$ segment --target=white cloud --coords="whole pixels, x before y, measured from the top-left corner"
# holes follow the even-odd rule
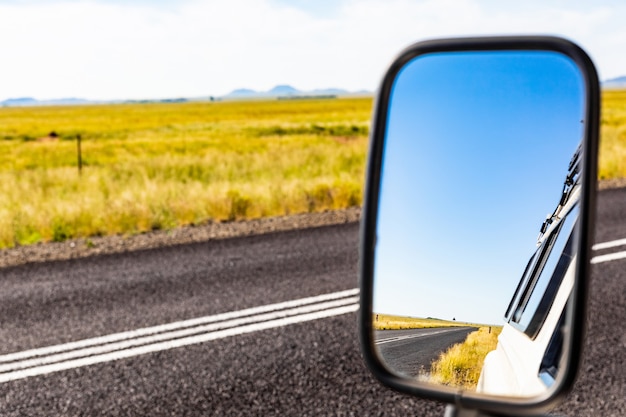
[[[0,4],[0,53],[3,60],[0,84],[0,97],[31,96],[46,98],[73,96],[92,98],[135,98],[218,95],[240,87],[268,89],[278,83],[287,83],[303,89],[341,87],[350,89],[375,88],[387,64],[400,49],[416,40],[443,36],[539,33],[561,35],[577,41],[592,55],[604,78],[626,74],[626,58],[620,52],[626,48],[626,32],[621,23],[626,14],[626,6],[616,3],[589,5],[567,2],[505,4],[493,1],[455,0],[345,0],[330,13],[273,0],[190,1],[182,2],[158,2],[157,6],[145,1],[127,3],[118,1],[16,2]]]

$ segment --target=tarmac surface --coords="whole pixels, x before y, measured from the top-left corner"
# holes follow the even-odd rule
[[[25,263],[0,269],[0,355],[41,348],[200,317],[206,317],[357,288],[358,223],[350,223],[183,244],[64,260]],[[355,311],[182,346],[13,380],[0,384],[0,414],[4,416],[47,415],[169,416],[222,415],[232,416],[387,415],[443,416],[444,404],[413,398],[389,390],[376,382],[362,362],[356,328]],[[554,412],[570,416],[625,416],[626,408],[626,258],[594,264],[592,270],[588,328],[583,365],[573,391]],[[599,197],[596,243],[626,238],[626,189],[601,190]],[[600,250],[598,254],[626,251],[626,246]]]

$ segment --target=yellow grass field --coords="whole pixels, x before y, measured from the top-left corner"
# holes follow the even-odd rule
[[[361,205],[368,135],[372,104],[372,98],[131,104],[73,106],[9,107],[0,109],[0,248],[76,238],[117,234],[133,234],[156,229],[169,229],[184,225],[241,220],[262,217],[337,209]],[[602,116],[599,173],[599,179],[626,178],[626,91],[604,91],[602,97]],[[83,167],[81,176],[77,168],[77,137],[81,139]]]
[[[372,98],[98,105],[57,107],[0,108],[0,248],[45,241],[113,234],[129,234],[158,229],[168,229],[183,225],[228,221],[344,208],[361,204]],[[80,176],[77,167],[77,136],[81,138],[83,169]]]
[[[453,327],[462,326],[472,326],[477,327],[480,325],[464,322],[443,320],[431,318],[417,318],[374,313],[372,318],[373,322],[373,328],[376,330],[401,330],[423,328]]]
[[[606,90],[602,92],[601,123],[599,159],[599,179],[603,179],[626,178],[626,90]]]

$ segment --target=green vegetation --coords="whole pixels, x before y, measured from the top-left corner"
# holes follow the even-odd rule
[[[479,325],[469,323],[454,321],[443,320],[434,318],[418,318],[374,313],[372,318],[373,322],[373,328],[376,330],[400,330],[424,328],[454,327],[463,326],[468,326],[479,327]]]
[[[497,337],[500,333],[503,327],[481,327],[476,331],[470,333],[464,342],[452,346],[437,359],[431,366],[430,381],[456,387],[460,387],[468,389],[475,389],[477,385],[485,358],[488,353],[496,348],[497,344]]]
[[[372,99],[357,99],[100,105],[56,107],[0,108],[0,248],[46,241],[59,241],[71,238],[118,234],[130,234],[185,225],[238,220],[306,212],[314,212],[360,205]],[[81,136],[83,175],[78,174],[76,139]]]
[[[604,90],[602,93],[601,135],[599,155],[599,179],[603,179],[626,178],[626,90]]]

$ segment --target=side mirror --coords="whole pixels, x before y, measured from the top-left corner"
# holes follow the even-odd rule
[[[459,415],[465,410],[502,414],[526,414],[543,412],[554,406],[573,385],[581,354],[595,201],[599,115],[599,84],[595,69],[586,52],[567,40],[550,37],[498,37],[430,41],[416,44],[403,51],[387,71],[379,90],[374,114],[361,235],[360,283],[361,287],[360,329],[363,354],[369,367],[379,380],[396,390],[453,404],[450,414]]]

